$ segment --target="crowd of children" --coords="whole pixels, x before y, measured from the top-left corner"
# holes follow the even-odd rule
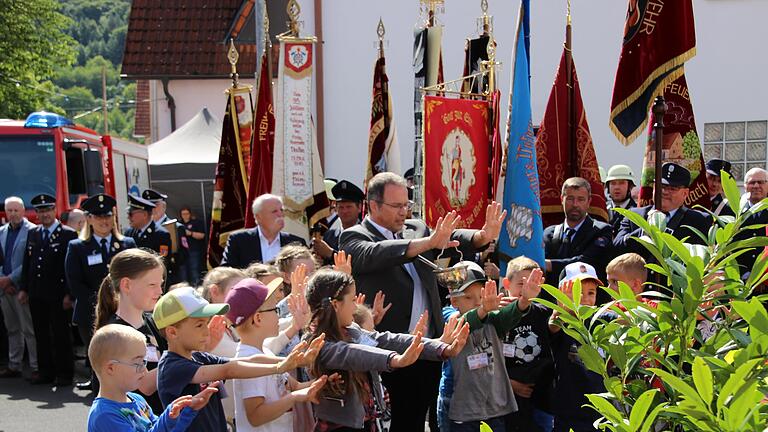
[[[536,301],[544,278],[538,263],[523,256],[509,261],[499,287],[478,263],[466,261],[455,264],[466,268],[466,281],[451,289],[444,304],[445,332],[438,338],[422,337],[428,316],[423,314],[412,335],[376,331],[376,325],[390,308],[380,293],[366,306],[364,297],[357,294],[348,256],[337,255],[334,267],[316,269],[307,249],[290,245],[278,257],[278,266],[255,264],[243,271],[224,267],[211,270],[198,290],[188,286],[173,287],[162,295],[164,273],[163,262],[152,253],[134,248],[115,255],[98,297],[96,331],[88,350],[91,366],[101,385],[88,419],[89,431],[293,431],[344,432],[349,431],[384,432],[389,430],[390,406],[380,374],[411,365],[419,359],[444,363],[436,409],[440,432],[479,431],[482,423],[493,431],[591,431],[598,414],[585,406],[585,394],[605,392],[601,377],[586,369],[578,354],[579,344],[558,326],[557,314]],[[615,289],[624,281],[640,301],[653,302],[642,297],[647,275],[644,259],[634,253],[616,257],[606,268],[608,286]],[[566,265],[560,291],[572,298],[574,282],[581,281],[581,305],[595,306],[598,287],[604,285],[591,265],[579,262]]]

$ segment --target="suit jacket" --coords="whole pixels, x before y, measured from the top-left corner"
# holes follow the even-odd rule
[[[410,219],[406,220],[402,239],[389,240],[366,218],[362,223],[349,228],[343,231],[340,238],[340,249],[352,256],[352,270],[358,292],[365,294],[368,299],[373,299],[378,291],[382,291],[392,306],[378,326],[378,330],[400,333],[408,333],[410,324],[414,285],[411,277],[403,265],[411,261],[416,269],[427,296],[426,301],[429,307],[430,315],[429,326],[435,337],[439,337],[443,329],[443,321],[441,313],[441,301],[436,278],[431,268],[417,259],[407,258],[406,252],[412,239],[422,238],[430,235],[429,229],[422,220]],[[465,260],[472,260],[477,251],[472,244],[472,238],[476,230],[459,229],[454,231],[451,238],[458,241]],[[432,262],[439,255],[440,250],[431,250],[421,254]],[[444,256],[449,256],[449,250],[446,250]]]
[[[69,294],[65,278],[65,260],[68,244],[77,237],[77,232],[68,226],[59,223],[57,227],[50,235],[48,243],[44,243],[43,226],[39,225],[28,233],[26,245],[26,251],[23,262],[22,281],[21,289],[27,291],[30,297],[54,301],[59,301]]]
[[[740,273],[744,275],[750,272],[759,255],[764,252],[762,248],[755,248],[754,249],[741,255],[737,258],[740,268]],[[748,218],[743,225],[744,226],[768,224],[768,209],[766,209],[754,214]],[[736,240],[743,240],[755,237],[766,236],[766,228],[758,228],[754,229],[742,229],[735,237]]]
[[[679,208],[673,217],[667,224],[667,232],[670,232],[675,238],[680,239],[688,237],[687,242],[693,244],[704,244],[703,240],[691,230],[688,226],[695,228],[702,233],[706,235],[713,222],[710,216],[699,211],[691,209],[684,206]],[[650,262],[652,256],[648,250],[638,242],[632,238],[644,235],[643,230],[629,220],[625,218],[622,222],[620,230],[613,243],[617,254],[632,252],[637,253]],[[654,206],[646,206],[631,210],[646,219],[649,212]]]
[[[229,236],[222,258],[221,266],[226,266],[243,269],[247,267],[254,262],[262,262],[259,230],[255,227],[238,231]],[[306,243],[304,239],[289,233],[283,232],[279,233],[281,247],[294,243],[298,243],[306,247]]]
[[[9,223],[0,227],[0,246],[5,260],[12,259],[13,269],[9,276],[14,285],[19,289],[22,284],[23,261],[26,251],[25,247],[29,231],[37,226],[24,218],[22,219],[20,231],[17,236],[15,246],[10,257],[5,249],[6,240],[8,233]],[[0,296],[5,294],[0,290]]]
[[[93,322],[97,295],[103,279],[108,275],[108,262],[102,262],[100,245],[93,236],[89,240],[76,239],[71,241],[68,246],[65,263],[66,278],[70,294],[75,298],[75,305],[73,322],[79,325],[92,326]],[[113,235],[110,246],[109,259],[122,250],[137,247],[136,243],[131,237],[126,237],[122,240],[117,240]],[[92,258],[89,263],[89,256],[98,256],[98,258]]]
[[[612,228],[609,224],[594,220],[588,215],[579,229],[572,237],[570,244],[566,245],[564,250],[560,251],[565,227],[565,223],[547,227],[544,232],[545,258],[551,261],[552,270],[546,274],[546,283],[558,286],[560,274],[568,264],[575,262],[584,262],[593,266],[601,280],[605,283],[605,267],[611,256],[612,242]]]

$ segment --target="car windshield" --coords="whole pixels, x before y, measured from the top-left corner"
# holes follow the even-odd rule
[[[0,136],[0,175],[2,179],[0,183],[0,206],[5,198],[11,196],[20,196],[28,207],[31,199],[37,194],[44,193],[56,195],[56,185],[55,180],[56,168],[53,136]]]

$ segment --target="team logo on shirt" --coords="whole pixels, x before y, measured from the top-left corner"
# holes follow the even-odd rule
[[[538,335],[530,331],[524,331],[517,334],[513,342],[514,350],[514,357],[526,363],[532,362],[541,352],[541,347],[538,339]]]

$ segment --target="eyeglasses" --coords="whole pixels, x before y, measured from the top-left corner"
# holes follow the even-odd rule
[[[407,203],[403,204],[394,204],[388,203],[381,201],[376,201],[380,204],[382,204],[395,209],[399,211],[404,210],[408,211],[413,209],[415,203],[412,201],[408,201]]]
[[[746,184],[751,186],[754,185],[759,185],[761,186],[767,183],[768,183],[768,180],[752,180],[748,182],[746,182]]]
[[[126,365],[127,366],[131,366],[135,368],[135,373],[140,373],[146,368],[147,364],[147,360],[145,359],[139,363],[125,362],[118,360],[111,360],[110,363]]]
[[[278,307],[274,307],[274,308],[259,310],[257,310],[258,313],[275,312],[279,311],[279,309]]]

